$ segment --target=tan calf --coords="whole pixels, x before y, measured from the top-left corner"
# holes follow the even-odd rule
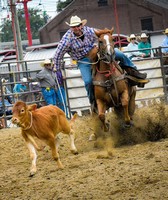
[[[21,132],[24,139],[29,150],[32,163],[30,171],[30,176],[32,176],[36,173],[37,169],[36,166],[37,154],[36,150],[40,149],[33,138],[36,137],[39,139],[44,141],[51,149],[54,160],[56,160],[57,164],[59,168],[63,168],[63,166],[60,160],[58,150],[58,143],[57,134],[61,132],[69,135],[70,139],[71,149],[72,153],[77,154],[78,152],[74,143],[74,135],[70,124],[66,118],[66,117],[63,111],[57,107],[52,105],[45,106],[38,109],[36,104],[31,105],[27,105],[22,101],[18,101],[14,104],[13,108],[13,112],[12,123],[17,125],[21,127]]]

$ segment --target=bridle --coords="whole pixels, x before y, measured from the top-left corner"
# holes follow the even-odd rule
[[[112,44],[110,42],[107,44],[103,46],[103,42],[101,41],[100,40],[98,46],[99,48],[99,53],[98,51],[99,57],[99,64],[96,68],[97,73],[102,74],[107,78],[109,78],[108,80],[104,81],[93,81],[93,84],[96,85],[106,88],[112,102],[115,107],[117,107],[120,105],[119,96],[118,90],[116,82],[120,80],[123,80],[125,75],[123,73],[121,76],[117,76],[116,78],[115,73],[117,67],[118,70],[117,64],[115,60],[115,54],[114,50],[109,52],[113,54],[109,54],[106,50],[108,47],[109,45],[111,50],[112,49],[114,48]],[[116,94],[117,101],[115,102],[111,93],[111,88],[113,84]],[[109,69],[104,70],[100,70],[99,67],[100,64],[101,66],[101,62],[105,63],[108,67],[109,65]]]
[[[104,44],[101,40],[100,40],[98,44],[100,59],[102,61],[108,64],[109,64],[115,61],[115,55],[113,43],[112,45],[110,42],[105,45]],[[114,50],[109,52],[111,53],[108,53],[108,51],[106,51],[108,47],[109,45],[111,50],[112,49]]]

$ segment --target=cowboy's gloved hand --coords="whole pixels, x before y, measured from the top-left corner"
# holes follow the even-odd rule
[[[18,94],[16,94],[15,93],[14,98],[18,98]]]
[[[56,72],[58,70],[55,68],[53,68],[53,72]]]
[[[28,81],[32,81],[32,78],[30,77],[28,77]]]

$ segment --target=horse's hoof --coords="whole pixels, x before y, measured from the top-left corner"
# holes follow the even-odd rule
[[[108,132],[110,127],[109,123],[105,123],[104,130],[104,132]]]
[[[134,122],[131,120],[130,122],[131,126],[134,126]]]
[[[125,128],[131,128],[133,126],[133,122],[131,120],[130,123],[126,123],[122,126]]]
[[[131,126],[131,124],[124,124],[123,127],[126,128],[130,128]]]
[[[110,124],[109,123],[105,123],[105,130],[103,131],[108,132],[110,128]]]

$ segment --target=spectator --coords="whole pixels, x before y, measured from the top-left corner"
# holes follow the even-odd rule
[[[125,55],[129,56],[127,57],[132,60],[133,58],[138,57],[143,57],[141,58],[145,57],[145,53],[139,52],[138,49],[138,45],[136,43],[136,36],[133,34],[131,34],[130,37],[127,38],[127,39],[129,43],[127,46],[127,50],[130,51],[132,51],[132,52],[129,52]],[[134,49],[135,51],[133,53],[133,51]]]
[[[2,117],[0,120],[0,129],[4,128],[4,119]]]
[[[65,112],[66,111],[66,107],[65,103],[66,101],[65,94],[63,86],[63,80],[61,80],[61,83],[59,82],[61,84],[60,87],[59,87],[56,75],[55,74],[52,70],[53,69],[53,65],[51,61],[52,60],[46,59],[42,64],[42,65],[44,68],[36,75],[36,79],[39,81],[42,91],[43,96],[45,101],[47,105],[52,104],[52,105],[56,105],[60,108]],[[61,95],[62,93],[62,97]]]
[[[162,52],[164,55],[168,55],[168,29],[167,27],[163,33],[163,34],[167,35],[166,36],[163,41],[161,45],[162,47],[166,47],[167,48],[162,48]]]
[[[24,77],[21,79],[22,83],[19,83],[15,84],[14,88],[13,89],[13,93],[15,93],[15,100],[18,100],[19,99],[25,102],[29,101],[28,100],[28,94],[22,94],[20,93],[28,91],[27,84],[28,81],[26,77]]]
[[[89,52],[93,50],[97,51],[97,47],[94,45],[97,44],[97,37],[95,33],[95,29],[84,25],[88,22],[87,21],[86,19],[82,20],[77,16],[72,16],[70,20],[70,23],[66,22],[66,23],[70,28],[64,35],[58,45],[56,49],[55,55],[54,58],[54,68],[56,71],[57,76],[60,84],[61,85],[63,81],[61,70],[61,60],[62,60],[65,53],[69,53],[72,59],[77,61],[78,68],[79,68],[83,79],[89,100],[90,101],[92,110],[94,110],[95,106],[95,101],[93,87],[92,78],[91,65],[91,61],[88,56]],[[122,67],[129,67],[135,71],[135,75],[140,78],[145,79],[147,74],[143,74],[136,70],[136,68],[134,65],[126,55],[118,50],[119,49],[115,49],[115,54],[116,60],[119,60]]]
[[[30,91],[35,91],[30,95],[32,96],[31,100],[33,101],[37,101],[37,106],[40,107],[41,107],[41,103],[38,101],[40,101],[42,97],[40,83],[38,82],[31,82],[30,81],[29,86]],[[28,79],[31,80],[31,78]]]
[[[145,57],[150,57],[151,53],[151,50],[146,48],[151,48],[151,45],[148,41],[148,35],[147,37],[146,33],[142,33],[140,37],[141,39],[141,41],[138,45],[138,49],[142,51],[139,51],[145,54],[144,58]],[[143,49],[145,50],[142,50]]]
[[[12,104],[9,103],[7,99],[4,99],[4,101],[2,101],[1,90],[0,93],[0,118],[1,116],[0,121],[0,129],[3,128],[5,128],[5,121],[3,117],[5,113],[6,116],[11,115],[12,115]]]
[[[11,92],[5,84],[6,83],[9,81],[7,80],[3,78],[1,79],[3,92],[4,95],[9,95],[4,97],[10,102],[8,103],[12,104],[12,100],[11,95],[10,97]]]

